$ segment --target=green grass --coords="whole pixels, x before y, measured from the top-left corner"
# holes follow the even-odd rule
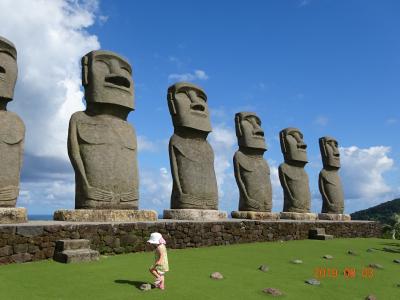
[[[50,261],[0,266],[0,299],[86,299],[175,299],[203,299],[272,299],[272,297],[263,293],[261,289],[268,287],[278,288],[286,294],[280,299],[363,299],[369,294],[374,294],[380,300],[400,300],[400,264],[394,264],[393,259],[400,259],[400,242],[380,239],[336,239],[329,241],[316,241],[312,240],[266,243],[259,243],[181,250],[168,250],[170,269],[166,276],[166,290],[152,290],[144,293],[137,288],[144,282],[151,282],[152,278],[147,270],[155,258],[151,252],[104,257],[99,262],[65,265]],[[337,278],[320,278],[321,286],[306,285],[303,281],[315,277],[314,270],[318,267],[336,269],[340,272]],[[383,264],[384,270],[374,270],[374,277],[369,279],[362,278],[362,269],[370,263]],[[345,267],[356,268],[356,278],[347,279],[342,275]],[[215,271],[221,272],[225,278],[219,281],[210,280],[209,275]],[[260,264],[267,264],[271,269],[265,273],[258,270]],[[302,259],[304,264],[296,265],[289,262],[293,259]],[[334,255],[332,260],[326,260],[321,257],[326,254]],[[356,257],[346,253],[351,249],[358,253]],[[384,247],[393,248],[393,252],[382,251]],[[375,248],[375,252],[367,252],[367,248]]]

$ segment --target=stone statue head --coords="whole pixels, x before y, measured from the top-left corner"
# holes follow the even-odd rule
[[[17,52],[15,47],[13,43],[6,39],[0,36],[0,100],[7,102],[13,99],[15,85],[16,83],[18,71],[17,64]]]
[[[340,168],[340,155],[338,147],[338,143],[337,140],[332,137],[327,136],[319,138],[319,142],[320,150],[324,167],[327,167]]]
[[[288,162],[292,161],[297,162],[308,163],[306,150],[307,146],[303,140],[303,135],[298,128],[287,128],[280,131],[280,143],[282,152],[284,156],[285,161]]]
[[[167,97],[169,110],[172,117],[174,127],[183,127],[190,128],[206,132],[211,132],[211,127],[207,102],[207,97],[203,89],[194,84],[186,82],[178,82],[168,88],[168,93]]]
[[[264,136],[264,132],[261,127],[261,121],[259,117],[255,113],[251,112],[240,112],[235,114],[235,122],[236,134],[238,141],[239,146],[242,146],[252,148],[262,149],[267,150]]]
[[[85,98],[87,102],[99,103],[114,104],[133,110],[134,108],[134,89],[132,77],[132,69],[127,60],[116,54],[110,51],[98,50],[87,53],[82,59],[82,81],[85,91]]]

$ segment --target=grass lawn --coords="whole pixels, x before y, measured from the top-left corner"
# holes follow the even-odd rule
[[[274,298],[291,299],[347,299],[351,300],[363,299],[369,294],[373,294],[380,300],[400,300],[400,264],[393,263],[393,259],[400,259],[400,241],[377,239],[336,239],[329,241],[304,240],[300,241],[258,243],[204,248],[168,251],[170,270],[166,276],[166,291],[155,289],[143,293],[138,287],[145,282],[151,282],[152,278],[147,269],[152,263],[155,256],[151,252],[102,257],[99,262],[66,265],[50,261],[0,266],[0,298],[9,300],[18,299],[86,299],[175,299],[203,299],[270,299]],[[320,279],[320,286],[305,285],[305,280],[316,277],[315,271],[318,267],[327,270],[326,277]],[[286,294],[280,297],[273,297],[262,292],[266,287],[276,287]],[[385,269],[373,269],[373,275],[365,273],[366,277],[362,276],[363,269],[372,263],[380,264]],[[342,274],[346,267],[356,269],[355,278],[347,278]],[[223,280],[216,281],[209,278],[210,273],[220,271],[224,276]],[[262,272],[257,269],[262,263],[269,266],[269,272]],[[292,259],[302,259],[302,264],[291,264]],[[328,260],[321,257],[326,254],[332,255],[334,259]],[[348,255],[347,250],[354,250],[357,255]],[[383,247],[388,247],[394,251],[385,251]],[[374,252],[367,252],[367,248],[374,248]],[[334,274],[334,268],[339,272],[336,278]]]

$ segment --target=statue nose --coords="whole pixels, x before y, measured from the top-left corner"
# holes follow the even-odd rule
[[[264,137],[264,134],[263,129],[262,131],[259,127],[257,130],[256,128],[253,132],[253,135],[257,136]]]
[[[305,150],[307,147],[307,145],[303,142],[299,142],[298,144],[298,148],[303,149]]]
[[[203,103],[202,99],[197,96],[196,92],[192,91],[189,91],[188,93],[188,97],[189,97],[191,101],[190,108],[193,110],[201,111],[205,111],[205,106]]]
[[[105,82],[107,82],[118,86],[122,86],[128,88],[130,88],[130,82],[126,77],[115,74],[111,74],[105,77]]]

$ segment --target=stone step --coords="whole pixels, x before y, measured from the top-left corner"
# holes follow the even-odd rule
[[[310,239],[321,240],[329,240],[333,239],[334,236],[333,235],[323,234],[320,234],[310,237]]]
[[[312,228],[314,229],[310,229],[309,232],[309,237],[315,236],[317,235],[321,235],[325,234],[325,228]]]
[[[72,239],[68,240],[60,240],[56,241],[55,250],[57,252],[61,252],[65,250],[69,250],[86,249],[90,249],[90,241],[86,239]]]
[[[58,262],[63,263],[75,263],[93,261],[98,261],[100,256],[98,251],[93,250],[89,249],[79,249],[77,250],[65,250],[61,252],[56,252],[54,255],[53,259]]]

